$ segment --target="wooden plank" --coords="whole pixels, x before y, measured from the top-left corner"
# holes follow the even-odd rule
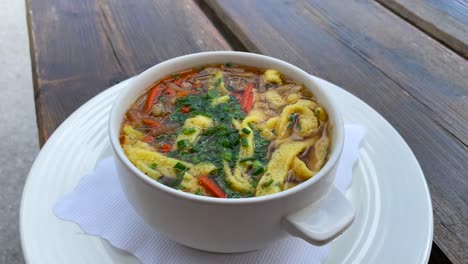
[[[230,46],[199,8],[197,4],[190,0],[174,2],[169,0],[159,1],[144,0],[138,1],[106,0],[61,1],[55,0],[28,1],[30,33],[38,127],[39,128],[41,146],[55,129],[65,118],[86,101],[101,91],[114,84],[136,74],[157,63],[180,55],[211,50],[230,50]]]
[[[296,10],[301,17],[323,26],[328,33],[352,49],[360,56],[386,74],[433,111],[432,115],[433,119],[466,145],[468,145],[468,96],[468,62],[405,23],[376,4],[371,6],[375,7],[367,13],[363,12],[368,5],[347,4],[345,8],[338,1],[324,1],[317,4],[310,0],[310,4],[304,3],[301,10]],[[310,41],[314,40],[313,36],[306,36],[291,30],[280,34],[287,34],[288,38],[303,42],[302,45],[307,45]],[[258,48],[248,42],[257,37],[252,34],[252,36],[241,37],[250,48],[255,50]],[[287,14],[278,13],[275,21],[281,30],[281,21]],[[303,2],[298,2],[294,8],[299,8]],[[304,20],[302,26],[307,27],[308,20]],[[296,21],[296,30],[301,30]],[[355,18],[356,13],[360,14],[359,19]],[[381,11],[375,14],[369,12]]]
[[[434,210],[435,242],[453,263],[464,263],[468,256],[468,206],[467,191],[468,152],[466,135],[468,111],[467,102],[468,66],[466,61],[396,16],[380,5],[370,0],[346,1],[346,6],[340,0],[318,1],[270,1],[266,3],[259,0],[230,1],[226,0],[208,0],[209,4],[233,31],[249,50],[267,54],[290,62],[316,75],[339,85],[366,101],[392,123],[413,149],[425,173],[431,191]]]
[[[457,52],[464,57],[468,59],[468,2],[465,0],[452,0],[448,1],[434,0],[376,0],[400,16],[406,19],[421,29]]]

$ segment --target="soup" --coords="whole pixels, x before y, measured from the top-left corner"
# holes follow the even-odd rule
[[[233,65],[228,63],[223,65],[209,65],[181,72],[162,78],[137,99],[127,112],[124,118],[120,135],[120,142],[125,153],[131,162],[143,173],[157,181],[178,190],[198,195],[226,198],[235,198],[261,196],[280,192],[293,187],[311,178],[323,167],[329,152],[331,127],[328,123],[327,112],[317,101],[312,93],[302,85],[292,80],[273,69],[262,69]]]

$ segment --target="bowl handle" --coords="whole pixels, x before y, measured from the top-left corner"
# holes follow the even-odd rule
[[[281,225],[283,229],[292,235],[303,239],[308,242],[315,245],[322,245],[327,243],[334,239],[346,230],[350,226],[354,219],[355,215],[354,209],[351,204],[341,192],[337,188],[333,186],[327,195],[320,200],[297,212],[283,218]]]

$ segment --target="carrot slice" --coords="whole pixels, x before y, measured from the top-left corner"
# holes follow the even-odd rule
[[[165,153],[169,152],[171,149],[172,148],[170,144],[165,144],[161,147],[161,151]]]
[[[226,194],[223,191],[217,184],[214,180],[210,179],[209,177],[204,175],[199,177],[200,184],[208,191],[212,193],[215,197],[224,198],[226,198]]]
[[[251,82],[250,85],[249,83],[244,91],[243,96],[242,94],[241,105],[242,109],[246,112],[248,112],[247,107],[248,103],[249,105],[250,100],[253,100],[253,96],[250,95],[252,95],[253,87],[254,86]],[[248,99],[251,98],[252,96],[252,99]]]
[[[146,136],[141,139],[143,142],[150,143],[154,140],[153,136],[149,135]]]
[[[184,97],[192,93],[188,91],[181,91],[177,93],[178,97]]]
[[[250,95],[245,106],[244,111],[248,113],[251,109],[253,105],[254,101],[254,96],[255,95],[251,94]]]
[[[184,113],[189,113],[191,109],[190,108],[189,106],[183,106],[182,108],[181,106],[181,111]]]
[[[144,112],[149,112],[154,102],[157,98],[160,95],[161,91],[160,85],[158,85],[154,87],[148,92],[148,94],[144,109]]]
[[[154,120],[147,118],[143,118],[142,121],[143,124],[154,127],[160,127],[161,125],[162,124]]]

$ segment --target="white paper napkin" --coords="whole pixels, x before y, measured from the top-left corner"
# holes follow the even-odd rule
[[[98,163],[94,172],[83,177],[73,192],[64,196],[58,200],[53,209],[57,217],[77,223],[85,233],[103,238],[110,242],[113,246],[129,252],[135,256],[143,263],[201,263],[212,264],[225,263],[322,263],[328,252],[327,246],[316,247],[298,238],[292,237],[282,240],[265,249],[251,252],[235,254],[223,254],[211,253],[188,248],[170,240],[145,224],[134,211],[126,199],[122,191],[117,177],[113,158],[109,157]],[[359,125],[345,125],[345,142],[342,157],[338,166],[335,184],[342,191],[349,187],[352,179],[352,168],[358,157],[359,145],[365,133],[365,129]]]

